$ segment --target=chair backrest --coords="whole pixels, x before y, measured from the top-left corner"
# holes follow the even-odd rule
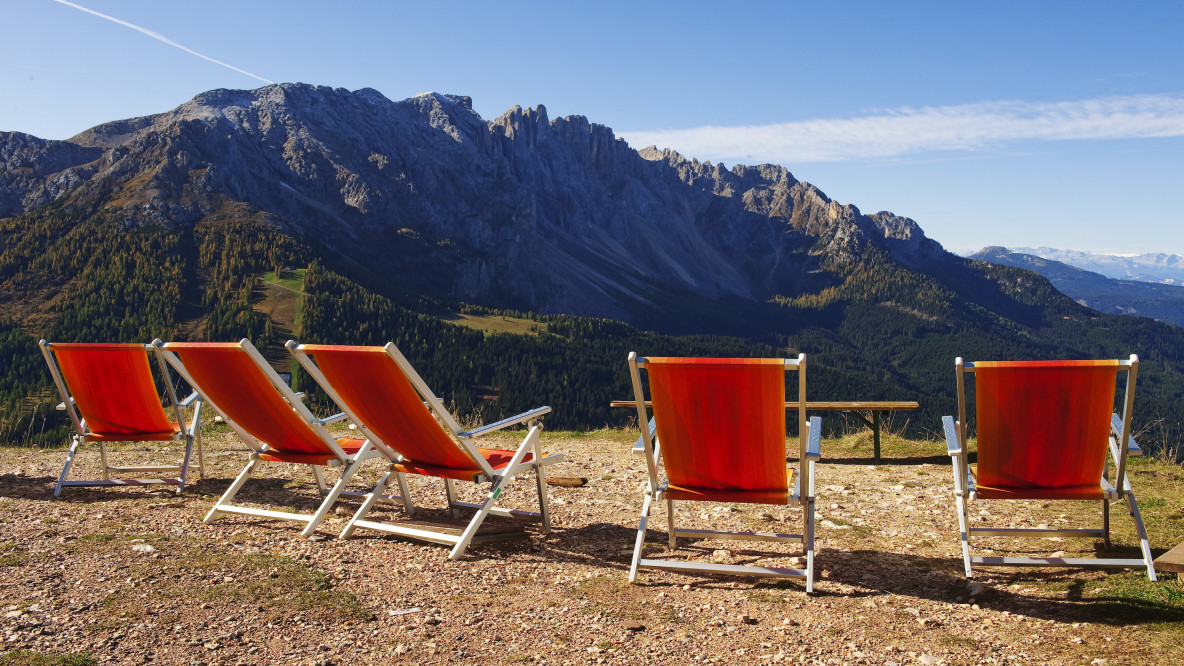
[[[167,360],[250,446],[252,437],[267,445],[269,449],[287,453],[331,454],[344,461],[348,457],[334,439],[259,353],[246,338],[237,343],[170,342],[157,344]]]
[[[1010,488],[1061,488],[1097,485],[1105,472],[1118,372],[1132,367],[1130,363],[1117,360],[1082,361],[982,361],[963,365],[964,370],[974,372],[978,462],[977,482],[980,486]],[[1128,398],[1133,398],[1133,373],[1128,379]],[[963,374],[959,371],[959,394],[964,397]],[[1129,429],[1129,407],[1123,427]]]
[[[787,364],[799,371],[799,397],[800,459],[804,459],[806,445],[804,355],[794,360],[776,359],[666,358],[652,357],[631,360],[640,418],[644,419],[644,406],[638,370],[646,369],[658,440],[668,479],[672,485],[727,490],[786,490],[786,419],[785,388]]]
[[[445,432],[445,426],[457,434],[460,428],[393,343],[384,346],[297,345],[289,342],[289,348],[300,363],[376,446],[386,446],[405,458],[422,464],[455,469],[482,469],[488,473],[484,459],[474,455]],[[443,423],[438,422],[432,413],[438,414]]]
[[[73,424],[80,434],[90,434],[111,437],[143,435],[172,436],[174,425],[162,406],[148,359],[151,345],[132,343],[49,343],[42,340],[40,345]],[[179,410],[175,390],[165,375],[165,381],[174,408]],[[177,412],[177,423],[182,420]]]

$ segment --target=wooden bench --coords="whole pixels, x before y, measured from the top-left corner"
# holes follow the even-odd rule
[[[880,434],[881,414],[899,411],[907,411],[919,409],[919,403],[915,401],[851,401],[817,402],[807,401],[806,406],[807,411],[839,411],[851,413],[859,419],[872,430],[874,447],[874,461],[880,462]],[[610,407],[635,407],[636,403],[632,400],[615,400],[610,403]],[[798,402],[785,402],[786,410],[798,408]],[[646,407],[652,407],[651,401],[646,401]]]

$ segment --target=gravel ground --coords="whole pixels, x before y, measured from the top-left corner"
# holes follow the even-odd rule
[[[207,476],[180,496],[150,487],[66,490],[61,500],[51,498],[65,450],[0,449],[0,617],[1,663],[41,663],[33,655],[83,654],[99,662],[182,664],[581,663],[1065,664],[1180,663],[1179,633],[1165,641],[1162,626],[1122,616],[1122,606],[1085,590],[1139,575],[1057,570],[985,570],[970,583],[963,577],[948,463],[939,457],[898,459],[874,466],[863,460],[829,458],[818,466],[816,594],[807,595],[801,580],[770,582],[744,578],[691,576],[643,570],[634,586],[626,582],[642,495],[644,460],[631,456],[628,434],[547,435],[544,449],[568,456],[549,476],[588,478],[584,487],[550,487],[555,530],[547,537],[530,525],[524,538],[473,546],[461,561],[448,561],[446,549],[360,529],[349,541],[335,539],[359,502],[345,499],[312,540],[300,537],[300,524],[239,515],[202,525],[203,515],[246,461],[244,447],[216,428],[207,437]],[[682,505],[683,526],[799,531],[800,511],[755,505]],[[309,512],[319,503],[310,472],[270,463],[239,494],[240,501]],[[797,545],[682,541],[676,556],[705,560],[769,564],[792,562]],[[1010,524],[1056,524],[1101,511],[1085,504],[1070,509],[1033,503],[996,517],[984,512],[977,517]],[[427,518],[442,517],[442,483],[420,478],[411,487]],[[536,502],[532,479],[508,487],[502,504],[530,510]],[[666,555],[664,506],[654,511],[647,554]],[[1050,546],[1072,556],[1093,556],[1093,543],[1064,541]],[[1128,520],[1117,510],[1113,521],[1118,544],[1134,543]],[[147,445],[129,445],[119,450],[120,462],[146,458]],[[377,459],[361,475],[360,490],[385,470]],[[81,456],[79,474],[93,473],[98,456],[91,450]],[[404,520],[400,510],[373,511],[373,519]]]

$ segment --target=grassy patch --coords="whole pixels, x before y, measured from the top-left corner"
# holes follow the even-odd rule
[[[190,596],[213,603],[234,605],[255,604],[268,620],[282,620],[298,613],[313,618],[328,620],[369,619],[373,614],[360,603],[355,595],[347,591],[334,589],[328,575],[290,558],[262,554],[242,555],[196,550],[189,550],[183,557],[181,564],[184,569],[216,572],[225,576],[221,582],[191,584],[169,590],[174,593]]]
[[[14,567],[23,565],[26,560],[26,554],[24,550],[13,544],[4,544],[0,546],[0,567]]]
[[[0,666],[85,666],[95,663],[95,659],[89,656],[69,653],[61,654],[44,654],[26,650],[0,653]]]
[[[767,604],[781,604],[785,602],[784,598],[765,589],[751,589],[744,592],[745,598],[750,601]]]
[[[546,330],[546,325],[534,320],[500,315],[484,315],[456,314],[441,318],[443,321],[481,331],[488,335],[500,333],[506,333],[518,335],[538,335]]]
[[[1090,602],[1084,609],[1099,622],[1111,622],[1116,618],[1122,618],[1123,622],[1138,623],[1149,629],[1174,634],[1179,640],[1184,640],[1184,590],[1179,585],[1168,582],[1153,583],[1148,581],[1144,572],[1135,570],[1111,574],[1107,577],[1085,583],[1081,595],[1083,600]]]

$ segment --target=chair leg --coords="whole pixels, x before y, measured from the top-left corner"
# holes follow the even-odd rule
[[[809,594],[813,593],[814,573],[814,514],[815,500],[811,497],[804,508],[804,544],[806,552],[806,592]]]
[[[99,446],[102,470],[103,470],[104,480],[109,481],[111,480],[110,470],[107,457],[106,447],[104,442],[100,441]]]
[[[550,525],[549,500],[541,465],[535,463],[533,467],[536,478],[536,484],[539,497],[540,511],[542,523],[543,535],[550,535]],[[536,453],[536,460],[538,459]]]
[[[63,485],[67,478],[71,466],[80,444],[81,438],[77,435],[72,436],[72,443],[67,455],[67,458],[54,491],[54,498],[59,497],[61,493]]]
[[[965,499],[960,493],[955,495],[956,503],[956,509],[958,514],[961,544],[964,561],[965,573],[967,578],[972,578],[971,560],[969,544],[969,521],[968,510]]]
[[[184,438],[186,442],[185,451],[179,475],[179,481],[176,492],[177,495],[182,494],[187,481],[187,477],[194,441],[194,437],[188,436]]]
[[[460,513],[456,506],[456,497],[454,483],[452,479],[445,479],[445,489],[449,513],[452,518],[455,519],[460,517]]]
[[[356,527],[356,523],[360,520],[364,518],[379,500],[389,481],[391,475],[397,472],[391,471],[382,477],[378,483],[370,493],[366,495],[363,503],[338,537],[340,539],[345,539],[352,535]],[[400,478],[401,484],[405,485],[405,481]]]
[[[325,481],[323,474],[323,466],[313,465],[312,467],[315,480],[322,498],[330,491]]]
[[[1105,547],[1108,551],[1111,547],[1110,528],[1110,500],[1106,497],[1103,501],[1103,521],[1104,541]]]
[[[635,541],[635,546],[628,579],[630,583],[635,582],[639,564],[644,547],[644,543],[648,518],[651,508],[653,498],[651,494],[647,493],[645,497],[641,514],[638,530]]]
[[[1148,536],[1139,512],[1133,491],[1131,490],[1128,481],[1124,496],[1131,516],[1135,523],[1140,541],[1140,547],[1147,569],[1148,577],[1151,582],[1155,582],[1158,580],[1154,567],[1153,557],[1150,549]]]
[[[200,427],[198,427],[195,432],[195,439],[199,472],[199,479],[204,480],[205,478],[204,453]]]
[[[667,494],[666,499],[668,515],[669,543],[669,547],[672,551],[676,549],[676,525],[673,499]]]
[[[204,523],[209,523],[221,515],[218,507],[230,503],[261,461],[257,453],[251,453],[249,461],[244,469],[211,509],[203,520]]]
[[[342,471],[340,478],[328,493],[315,514],[301,534],[308,537],[313,535],[319,525],[325,518],[347,486],[349,481],[365,460],[366,456],[359,456],[355,461],[347,465]]]
[[[483,521],[493,508],[497,498],[500,494],[502,479],[498,479],[492,485],[483,504],[464,531],[459,540],[450,553],[449,558],[453,560],[459,559],[472,540]]]
[[[394,473],[396,477],[404,504],[406,512],[408,517],[413,517],[415,513],[415,509],[410,498],[409,484],[407,482],[405,473],[395,471]]]

